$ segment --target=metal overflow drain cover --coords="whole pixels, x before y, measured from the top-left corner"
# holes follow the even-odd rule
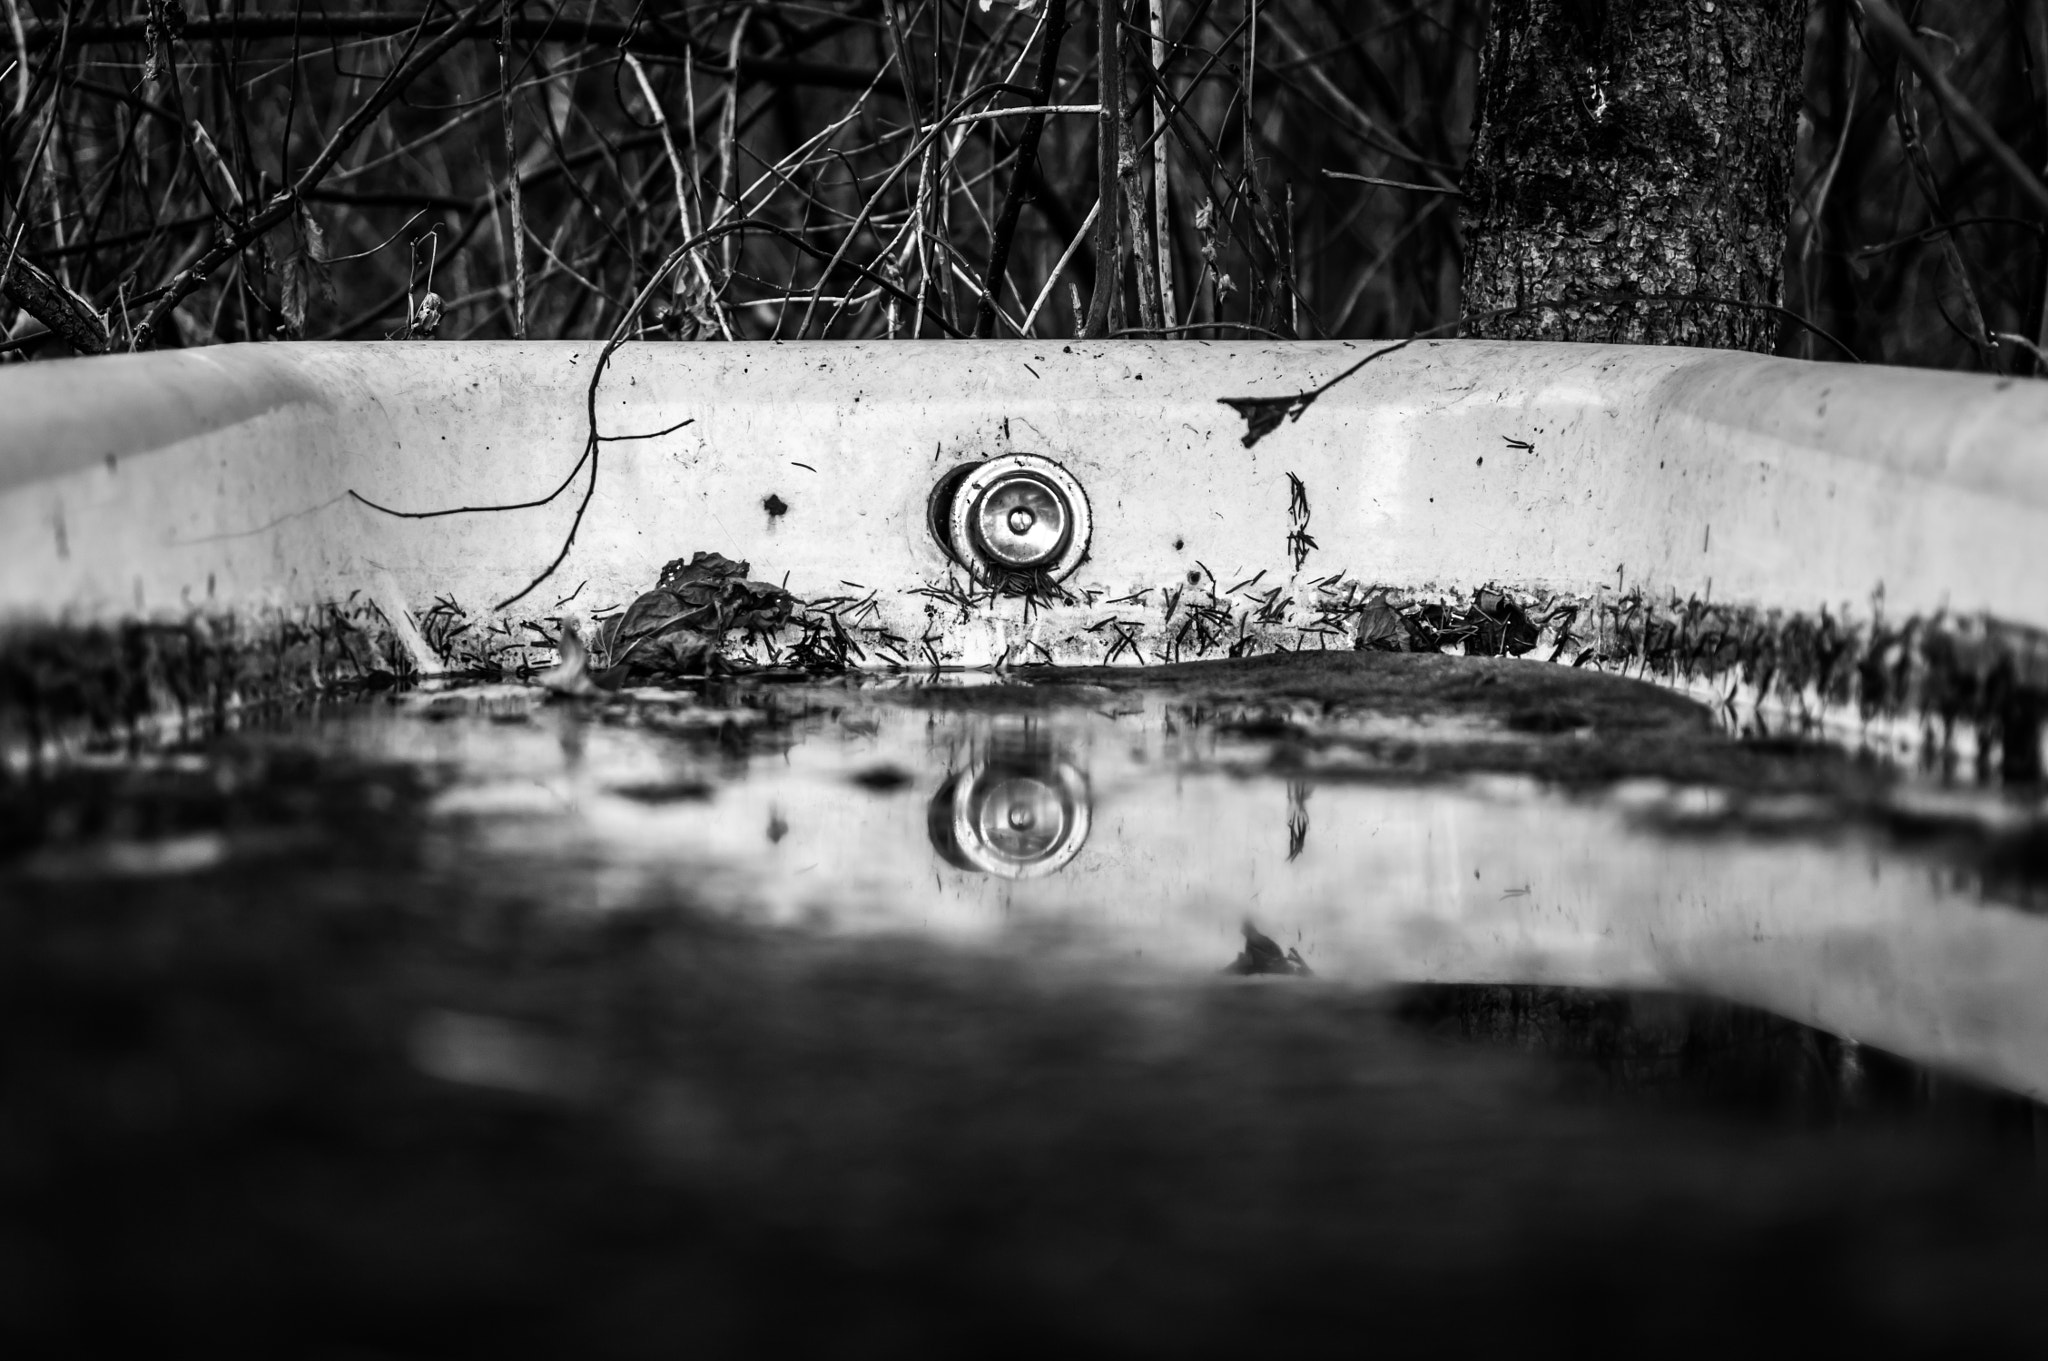
[[[1036,454],[1011,454],[950,471],[933,491],[931,529],[951,556],[985,582],[1011,587],[1020,579],[1060,580],[1075,570],[1086,555],[1092,527],[1088,500],[1078,481],[1060,463]]]

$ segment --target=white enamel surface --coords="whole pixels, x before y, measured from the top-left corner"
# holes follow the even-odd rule
[[[694,422],[660,438],[606,443],[590,512],[558,577],[520,609],[544,615],[581,582],[571,613],[624,603],[672,557],[716,549],[807,596],[878,589],[882,621],[907,637],[937,634],[948,661],[987,662],[1027,636],[1061,649],[1079,617],[1024,620],[1015,606],[936,622],[916,588],[944,580],[947,563],[926,529],[926,497],[947,465],[1016,451],[1052,455],[1083,481],[1095,516],[1093,551],[1068,584],[1109,600],[1204,569],[1227,584],[1262,570],[1295,590],[1335,573],[1367,583],[1452,588],[1495,582],[1544,591],[1639,585],[1768,606],[1865,610],[1881,590],[1888,611],[1981,611],[2048,627],[2040,564],[2048,533],[2048,386],[1958,375],[1808,363],[1721,352],[1469,341],[1420,343],[1376,361],[1249,451],[1226,397],[1285,395],[1317,384],[1371,350],[1362,344],[641,344],[618,351],[595,400],[601,432],[629,436]],[[592,345],[394,343],[245,346],[0,368],[0,617],[72,618],[293,604],[382,589],[415,606],[444,595],[475,611],[518,590],[560,547],[583,484],[540,509],[406,521],[375,514],[348,492],[411,511],[532,500],[560,484],[582,450]],[[1307,488],[1316,546],[1297,573],[1287,547],[1290,472]]]

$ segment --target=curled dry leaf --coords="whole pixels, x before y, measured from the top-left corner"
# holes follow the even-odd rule
[[[309,205],[301,203],[299,218],[303,242],[302,252],[303,264],[314,292],[325,304],[334,305],[335,296],[325,232]]]
[[[408,330],[412,338],[429,339],[434,337],[442,320],[444,304],[440,294],[430,291],[421,298]]]
[[[699,552],[688,560],[674,559],[664,567],[656,587],[636,598],[622,616],[605,624],[599,635],[599,650],[609,659],[606,678],[671,679],[700,676],[725,666],[722,647],[729,633],[760,634],[780,627],[789,621],[797,601],[779,586],[747,579],[750,563],[733,561],[720,554]]]
[[[287,334],[294,339],[302,338],[305,330],[308,286],[303,254],[295,250],[285,257],[279,267],[279,310]]]
[[[1404,652],[1414,650],[1408,623],[1382,594],[1365,605],[1358,614],[1356,647],[1361,650]]]
[[[1219,399],[1222,403],[1231,407],[1246,421],[1247,431],[1240,442],[1249,449],[1287,420],[1297,420],[1319,394],[1314,391],[1281,397],[1259,398]]]

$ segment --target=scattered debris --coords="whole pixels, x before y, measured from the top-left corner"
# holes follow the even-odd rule
[[[377,605],[354,592],[346,599],[310,609],[254,615],[196,614],[183,621],[136,620],[117,624],[15,625],[0,631],[0,773],[18,764],[30,767],[79,739],[117,742],[128,747],[222,729],[249,706],[333,690],[388,690],[413,680],[413,660]]]
[[[1879,722],[1932,757],[1975,762],[1978,775],[2024,785],[2042,780],[2048,697],[2048,634],[1980,616],[1885,614],[1881,597],[1862,613],[1773,611],[1613,586],[1582,593],[1519,590],[1507,583],[1429,595],[1360,580],[1341,570],[1289,585],[1255,573],[1227,588],[1200,562],[1187,583],[1025,600],[1027,629],[1038,609],[1057,610],[1041,634],[1016,643],[1007,664],[1169,663],[1293,652],[1360,651],[1543,659],[1712,693],[1728,724],[1778,733],[1841,720]],[[996,601],[996,594],[956,575],[894,597],[865,586],[805,601],[750,577],[749,564],[701,553],[669,564],[656,588],[630,604],[597,608],[600,629],[564,644],[561,615],[472,614],[445,596],[415,617],[419,634],[441,664],[436,680],[535,680],[554,693],[585,694],[739,674],[838,676],[854,669],[935,670],[951,659],[949,621],[968,622]],[[384,611],[364,595],[310,609],[78,627],[14,627],[0,636],[0,757],[17,770],[82,743],[147,743],[224,725],[232,714],[299,695],[409,688],[423,673]],[[1566,729],[1562,715],[1528,721]]]
[[[1305,484],[1295,473],[1287,472],[1290,491],[1289,518],[1290,528],[1286,540],[1287,550],[1292,559],[1295,572],[1300,573],[1309,553],[1319,546],[1308,532],[1311,516],[1311,511]]]
[[[1465,642],[1465,653],[1492,656],[1523,655],[1535,648],[1541,632],[1520,604],[1504,592],[1492,589],[1482,589],[1476,593],[1464,622],[1472,630]]]

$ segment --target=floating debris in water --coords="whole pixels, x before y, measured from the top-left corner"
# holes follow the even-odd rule
[[[602,692],[590,676],[588,652],[573,627],[565,623],[562,627],[558,647],[559,661],[556,666],[539,674],[535,679],[542,688],[553,694],[571,698],[592,697]]]

